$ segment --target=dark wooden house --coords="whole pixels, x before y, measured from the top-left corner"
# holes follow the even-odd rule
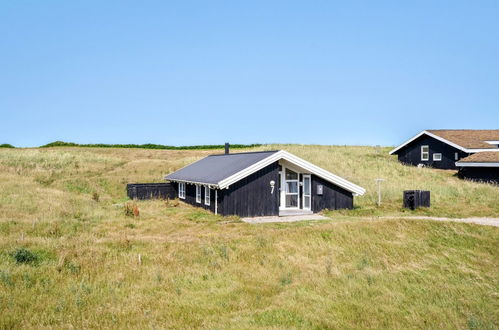
[[[499,152],[499,130],[425,130],[408,140],[391,151],[390,154],[396,154],[400,162],[411,165],[421,165],[443,169],[456,169],[456,162],[462,159],[478,152]]]
[[[179,199],[187,203],[207,209],[217,214],[226,215],[237,215],[242,217],[271,216],[294,214],[304,214],[318,212],[324,209],[349,209],[353,207],[353,196],[365,194],[365,189],[285,151],[271,151],[236,153],[229,153],[227,148],[225,154],[211,155],[166,176],[165,179],[172,183]]]
[[[458,175],[461,178],[476,181],[499,184],[499,152],[480,152],[464,158],[455,164],[459,168]]]

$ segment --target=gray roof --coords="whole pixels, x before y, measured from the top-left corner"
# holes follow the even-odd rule
[[[261,152],[256,152],[236,153],[213,155],[208,156],[202,159],[166,176],[165,179],[172,181],[182,181],[194,183],[213,184],[217,184],[221,181],[270,156],[279,151],[265,151]]]

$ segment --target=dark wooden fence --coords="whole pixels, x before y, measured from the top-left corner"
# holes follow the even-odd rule
[[[406,190],[405,192],[404,190],[403,201],[403,206],[404,208],[408,208],[413,210],[419,207],[430,207],[430,191],[416,190]]]
[[[170,183],[137,183],[133,184],[127,184],[127,194],[130,199],[138,199],[142,200],[149,199],[172,199],[176,198],[176,192],[173,185]]]

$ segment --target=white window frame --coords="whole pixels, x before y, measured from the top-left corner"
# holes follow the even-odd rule
[[[186,191],[186,183],[184,182],[179,182],[179,187],[178,185],[179,190],[178,191],[178,195],[179,199],[185,199]]]
[[[201,203],[201,186],[198,184],[194,185],[196,186],[196,201],[197,203]]]
[[[429,161],[429,156],[430,152],[429,147],[428,145],[422,145],[421,148],[421,161]],[[425,147],[426,149],[427,147],[427,151],[423,151]]]
[[[442,159],[442,154],[440,153],[434,153],[433,156],[433,161],[441,161]]]
[[[303,174],[303,190],[302,205],[302,209],[307,210],[311,210],[312,188],[311,174]],[[305,187],[306,187],[305,182],[307,178],[308,182],[308,186],[309,190],[308,194],[306,194]],[[308,207],[305,206],[305,202],[307,199],[308,197],[309,205]]]
[[[455,159],[456,161],[459,160],[459,153],[457,152],[455,152]]]
[[[203,187],[205,188],[205,193],[204,204],[208,206],[210,205],[211,191],[211,189],[207,186]]]

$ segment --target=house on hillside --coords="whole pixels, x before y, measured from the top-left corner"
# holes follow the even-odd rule
[[[499,152],[479,152],[460,160],[455,164],[459,168],[458,175],[460,178],[484,182],[499,184]]]
[[[365,194],[365,189],[345,179],[335,175],[311,163],[283,150],[277,151],[248,152],[242,153],[230,153],[227,146],[224,154],[211,155],[166,176],[165,179],[171,182],[176,192],[177,197],[187,203],[207,209],[217,214],[226,215],[236,215],[244,217],[289,215],[294,214],[309,214],[326,209],[353,209],[353,196]]]
[[[400,145],[390,152],[391,155],[396,154],[399,161],[405,164],[430,166],[430,167],[442,169],[457,169],[457,162],[471,155],[478,153],[499,152],[499,129],[495,130],[426,130],[421,132]]]

